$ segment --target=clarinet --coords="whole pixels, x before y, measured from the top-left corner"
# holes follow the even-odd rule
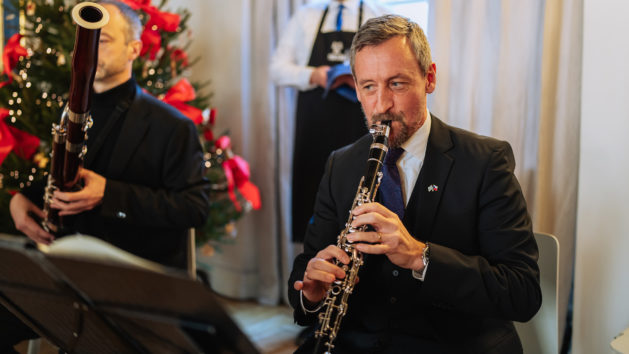
[[[359,231],[360,232],[367,230],[368,225],[364,225],[357,228],[352,227],[351,223],[354,218],[352,210],[363,204],[373,202],[382,178],[382,164],[388,149],[388,138],[390,130],[390,121],[385,121],[380,124],[371,125],[370,132],[374,138],[370,148],[366,173],[361,179],[344,229],[337,238],[337,246],[350,256],[350,261],[346,266],[337,260],[334,263],[346,272],[345,278],[335,280],[327,292],[319,317],[319,326],[315,332],[316,344],[314,354],[319,354],[322,340],[326,354],[331,353],[334,347],[333,342],[337,335],[342,320],[347,311],[349,296],[353,291],[360,267],[364,264],[363,256],[347,238],[348,234]]]
[[[51,161],[44,198],[44,209],[45,217],[42,223],[43,228],[47,231],[56,234],[60,233],[64,228],[63,221],[57,210],[50,207],[54,190],[69,191],[75,190],[79,181],[78,172],[87,151],[85,143],[87,139],[87,131],[92,124],[92,120],[89,111],[98,59],[98,48],[101,28],[106,25],[109,20],[109,15],[106,9],[99,4],[88,2],[83,2],[76,5],[72,10],[72,18],[77,23],[77,27],[72,60],[71,82],[68,101],[61,116],[59,124],[52,123],[52,142]]]

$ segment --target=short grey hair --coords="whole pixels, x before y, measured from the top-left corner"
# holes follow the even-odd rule
[[[427,39],[423,31],[418,24],[405,17],[394,15],[385,15],[376,18],[372,18],[365,22],[354,36],[350,50],[350,62],[352,73],[355,75],[354,67],[356,54],[365,47],[372,46],[376,46],[396,36],[406,36],[424,76],[429,71],[432,63],[430,47]]]
[[[107,4],[114,6],[118,8],[127,25],[125,37],[126,43],[128,43],[133,40],[140,40],[141,35],[142,31],[142,24],[140,19],[137,13],[132,8],[125,4],[119,1],[113,0],[97,0],[96,2],[102,5]]]

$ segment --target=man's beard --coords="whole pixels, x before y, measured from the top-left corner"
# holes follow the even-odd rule
[[[373,114],[371,121],[373,122],[391,120],[391,127],[395,121],[401,123],[398,129],[396,125],[396,132],[394,136],[390,136],[388,141],[389,147],[394,148],[399,147],[407,141],[410,137],[417,129],[412,130],[405,122],[403,113],[396,114],[392,113],[383,113],[379,114]]]

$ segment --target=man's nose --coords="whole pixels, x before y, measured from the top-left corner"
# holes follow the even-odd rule
[[[388,112],[393,106],[393,99],[392,94],[388,88],[384,88],[379,90],[377,94],[376,113],[380,114]]]

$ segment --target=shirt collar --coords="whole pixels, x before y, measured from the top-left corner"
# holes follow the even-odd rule
[[[418,159],[423,160],[426,152],[427,144],[431,126],[431,116],[427,107],[426,110],[426,119],[422,125],[402,146],[406,152],[412,155]]]
[[[345,9],[349,9],[352,10],[358,7],[359,0],[346,0],[341,3],[344,5]],[[331,3],[330,10],[337,10],[341,2],[337,0]]]

